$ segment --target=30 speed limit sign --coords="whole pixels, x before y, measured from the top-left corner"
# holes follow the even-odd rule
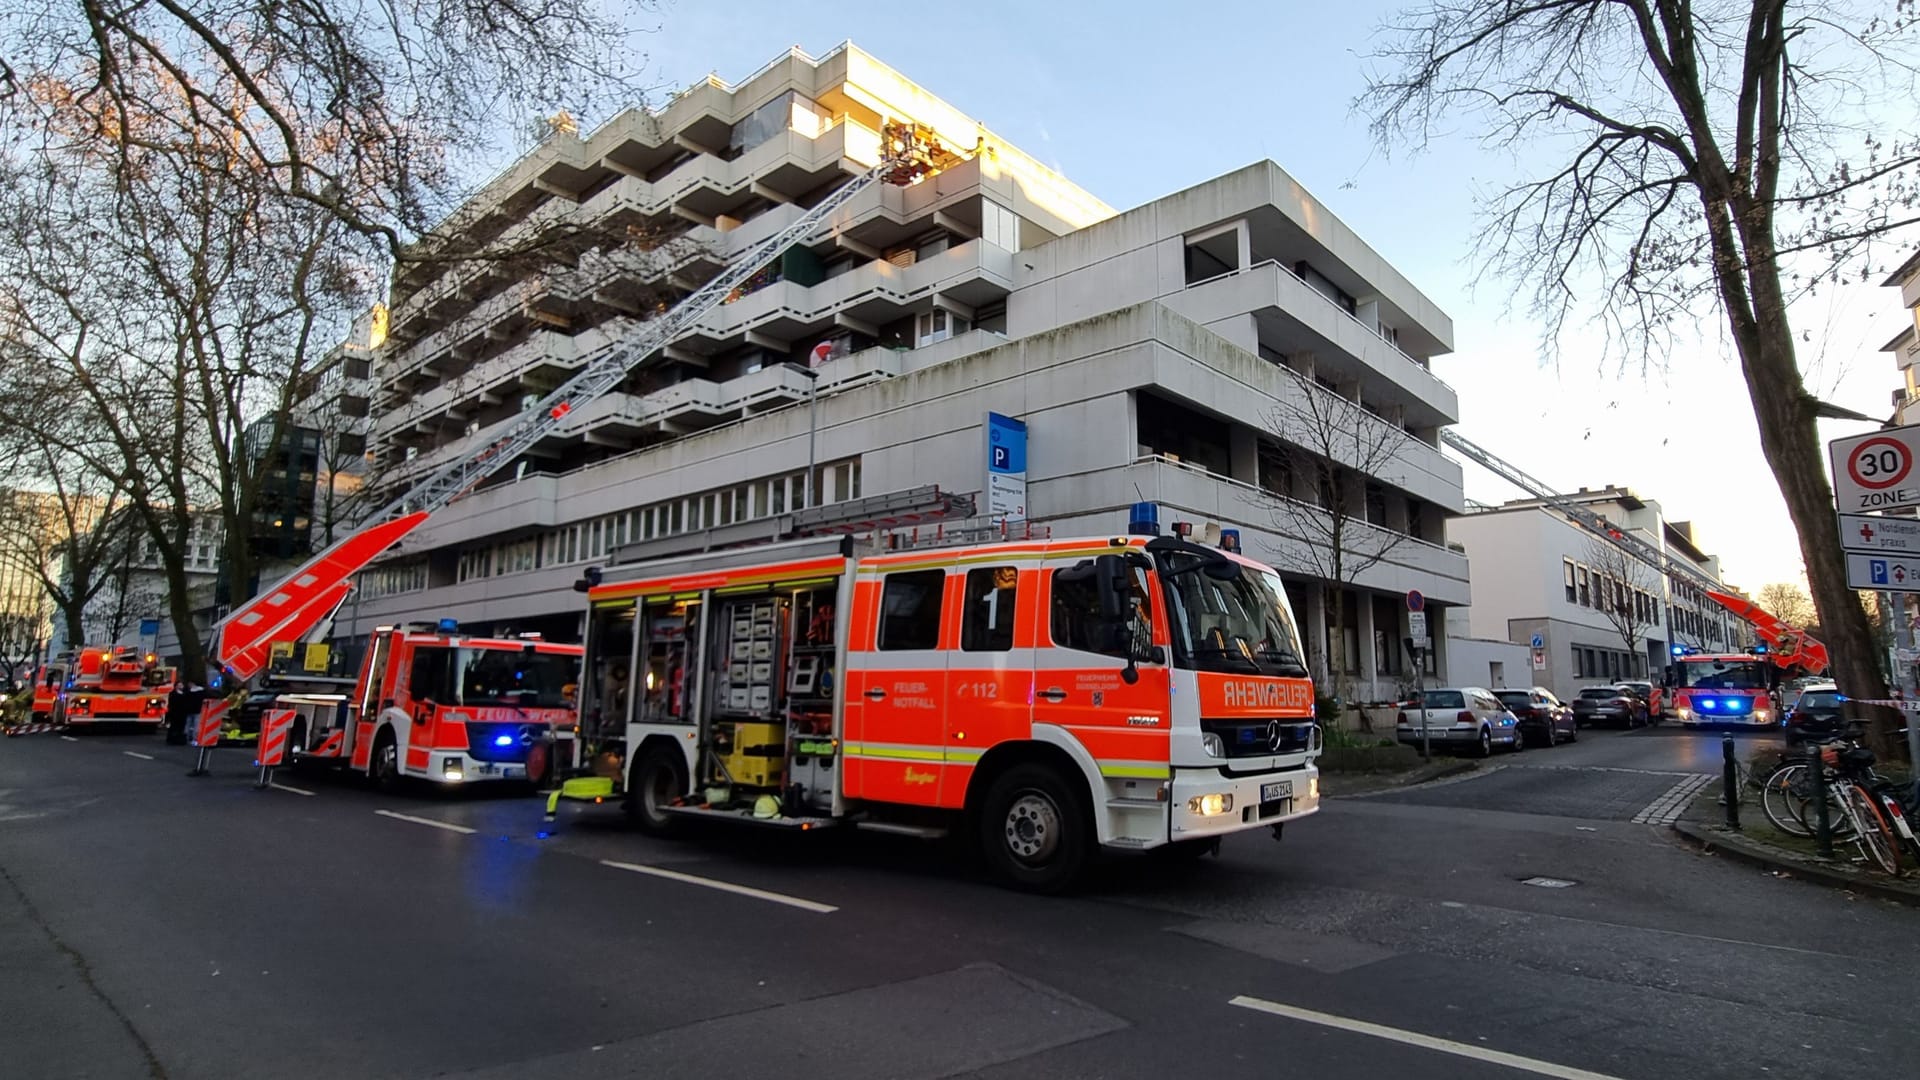
[[[1856,512],[1920,504],[1920,469],[1916,469],[1916,457],[1920,455],[1920,424],[1830,441],[1829,450],[1836,500],[1841,512]]]

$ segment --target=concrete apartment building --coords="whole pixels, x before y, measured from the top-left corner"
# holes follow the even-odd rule
[[[1902,383],[1892,394],[1892,423],[1897,426],[1920,422],[1920,375],[1915,372],[1920,366],[1920,250],[1916,252],[1882,282],[1883,287],[1900,289],[1902,304],[1907,310],[1907,318],[1900,332],[1884,345],[1881,350],[1892,355]]]
[[[1451,350],[1449,318],[1276,165],[1264,161],[1120,214],[849,44],[817,59],[791,51],[737,86],[707,79],[656,112],[629,110],[583,138],[561,129],[492,182],[460,216],[503,232],[559,216],[681,231],[663,266],[582,257],[572,276],[505,281],[494,268],[417,269],[395,281],[388,337],[375,352],[374,473],[388,489],[475,448],[591,354],[633,331],[650,289],[694,284],[878,160],[880,125],[905,119],[924,124],[967,158],[913,186],[872,188],[696,328],[641,364],[618,391],[578,411],[559,436],[435,518],[395,556],[365,573],[339,629],[351,636],[393,619],[451,617],[480,630],[578,634],[583,606],[571,583],[622,545],[792,515],[807,500],[807,354],[826,341],[830,357],[819,369],[815,503],[830,504],[933,484],[956,493],[986,488],[988,413],[1026,424],[1025,517],[1059,534],[1123,532],[1131,503],[1157,502],[1162,519],[1241,528],[1244,549],[1287,573],[1313,651],[1327,656],[1327,613],[1302,559],[1313,531],[1283,527],[1322,498],[1285,431],[1271,431],[1277,404],[1345,401],[1358,425],[1395,448],[1348,500],[1349,529],[1386,552],[1352,583],[1338,661],[1361,684],[1405,681],[1403,593],[1417,587],[1440,609],[1469,602],[1467,560],[1444,544],[1445,519],[1464,509],[1459,467],[1439,453],[1438,429],[1457,420],[1455,393],[1431,374],[1427,358]]]
[[[1540,685],[1567,699],[1583,687],[1629,678],[1657,677],[1676,643],[1708,651],[1745,648],[1753,642],[1751,628],[1709,598],[1693,582],[1627,556],[1537,500],[1516,500],[1499,506],[1475,509],[1448,522],[1448,534],[1464,547],[1472,568],[1473,604],[1465,614],[1473,638],[1510,641],[1529,647],[1537,634],[1542,669],[1530,652],[1524,670],[1504,669],[1508,686]],[[1721,581],[1719,558],[1702,550],[1690,522],[1668,522],[1657,502],[1641,498],[1629,489],[1612,486],[1565,496],[1566,500],[1602,515],[1619,528],[1716,581]]]

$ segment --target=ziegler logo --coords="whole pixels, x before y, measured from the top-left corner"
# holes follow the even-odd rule
[[[1227,707],[1263,709],[1302,709],[1313,705],[1312,691],[1309,684],[1297,682],[1230,680],[1221,684],[1222,703]]]
[[[909,765],[902,776],[905,783],[916,785],[928,785],[934,783],[936,776],[930,772],[917,772]]]

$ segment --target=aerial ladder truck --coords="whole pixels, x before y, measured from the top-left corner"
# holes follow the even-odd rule
[[[214,626],[209,666],[218,672],[209,683],[223,692],[205,703],[193,740],[202,750],[199,774],[236,695],[267,670],[274,646],[322,635],[353,588],[353,576],[422,525],[436,511],[460,499],[562,427],[574,412],[614,389],[637,366],[698,323],[791,246],[809,238],[866,191],[881,183],[909,187],[962,158],[939,143],[930,127],[891,122],[884,127],[880,163],[836,189],[782,231],[746,251],[712,279],[596,357],[470,453],[440,466],[366,518],[361,529],[320,552],[274,587],[234,609]],[[392,683],[391,651],[369,647],[353,695],[341,695],[334,714],[301,717],[314,726],[292,738],[292,753],[335,758],[374,773],[388,754],[399,758],[399,771],[406,774],[408,746],[373,745],[354,737],[384,730],[382,680]],[[430,766],[418,775],[452,776],[454,766],[432,773],[441,763],[429,749]],[[469,644],[479,648],[511,648],[513,643]],[[405,729],[413,718],[395,718],[395,728]]]

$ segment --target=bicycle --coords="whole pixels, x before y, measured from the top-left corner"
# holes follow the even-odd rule
[[[1871,862],[1887,874],[1899,873],[1900,852],[1903,847],[1920,861],[1920,838],[1916,838],[1901,791],[1871,770],[1876,758],[1861,742],[1857,727],[1842,739],[1810,747],[1832,771],[1827,784],[1830,836],[1834,843],[1852,843],[1863,861]],[[1807,816],[1813,800],[1811,776],[1804,760],[1781,764],[1762,785],[1762,808],[1772,825],[1791,835],[1810,837],[1815,831]]]

